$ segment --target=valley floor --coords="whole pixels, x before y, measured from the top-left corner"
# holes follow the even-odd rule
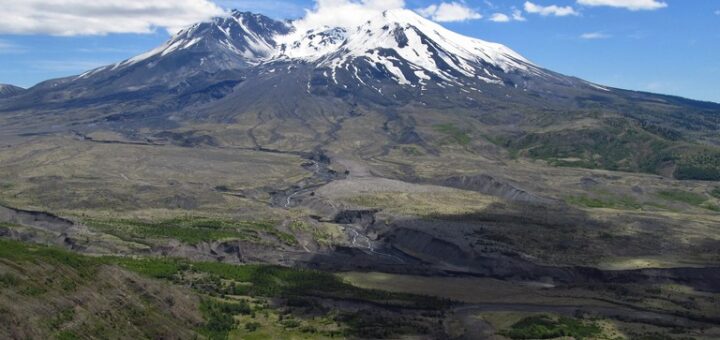
[[[112,134],[83,137],[62,134],[16,139],[0,150],[0,263],[0,337],[15,338],[234,338],[399,338],[512,339],[568,337],[603,339],[715,339],[720,337],[720,213],[720,189],[713,182],[677,181],[653,175],[558,167],[524,159],[493,160],[464,152],[424,155],[395,149],[370,157],[333,150],[304,152],[234,146],[184,146],[152,141],[141,143]]]

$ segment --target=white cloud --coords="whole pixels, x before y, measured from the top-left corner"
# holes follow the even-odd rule
[[[375,16],[380,15],[383,11],[393,9],[404,8],[405,4],[404,0],[316,0],[315,7],[311,10],[306,10],[305,16],[294,23],[298,32],[303,33],[309,29],[323,26],[353,28],[358,26]]]
[[[511,19],[508,15],[501,13],[494,13],[489,19],[490,21],[497,22],[507,22],[511,21]]]
[[[0,34],[44,34],[65,36],[82,35],[103,35],[113,33],[150,33],[159,28],[164,28],[173,33],[186,26],[225,13],[221,8],[209,0],[47,0],[2,0],[2,11],[0,11]]]
[[[666,2],[655,0],[578,0],[577,3],[582,5],[591,6],[605,6],[628,9],[633,11],[644,10],[654,10],[664,8],[668,6]]]
[[[512,15],[513,20],[518,21],[526,21],[526,19],[523,15],[522,11],[516,8],[513,8]]]
[[[516,8],[512,8],[512,13],[508,14],[497,12],[491,15],[489,18],[490,21],[500,23],[504,23],[514,21],[526,21],[526,19],[523,15],[522,11]]]
[[[421,15],[439,22],[454,22],[472,20],[480,19],[484,16],[462,3],[456,2],[452,2],[448,3],[444,2],[437,5],[434,4],[416,11]]]
[[[592,32],[588,33],[585,33],[580,36],[581,39],[589,40],[593,40],[606,39],[611,37],[610,35],[600,32]]]
[[[524,8],[526,12],[534,14],[538,14],[544,16],[561,16],[579,15],[571,6],[565,6],[563,7],[555,5],[545,6],[535,4],[527,0],[524,4]]]

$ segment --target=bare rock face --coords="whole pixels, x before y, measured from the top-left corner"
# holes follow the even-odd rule
[[[445,179],[442,183],[443,185],[460,189],[476,191],[485,194],[502,198],[509,201],[516,201],[528,203],[543,204],[548,204],[554,202],[551,199],[542,197],[518,188],[513,185],[488,175],[478,175],[474,176],[456,176]]]
[[[75,225],[72,221],[65,219],[43,212],[27,211],[0,206],[0,221],[15,224],[30,226],[50,231],[61,233],[66,232]]]

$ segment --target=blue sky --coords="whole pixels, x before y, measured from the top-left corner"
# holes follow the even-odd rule
[[[697,99],[720,102],[720,0],[532,0],[489,0],[442,1],[426,0],[319,0],[323,6],[356,1],[371,7],[377,3],[414,9],[459,33],[507,45],[537,64],[552,70],[610,86],[677,95]],[[47,79],[78,74],[89,69],[125,59],[157,46],[169,37],[168,31],[230,8],[259,12],[275,18],[298,18],[317,6],[315,0],[278,1],[226,0],[127,0],[127,3],[152,4],[148,7],[136,6],[131,9],[117,8],[117,1],[96,0],[92,9],[79,0],[0,0],[4,13],[0,13],[0,82],[28,87]],[[62,20],[50,20],[55,15]],[[47,6],[54,3],[62,6]]]

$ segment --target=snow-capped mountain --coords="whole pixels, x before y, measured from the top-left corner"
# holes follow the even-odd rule
[[[470,114],[508,112],[492,121],[509,123],[513,130],[525,112],[582,110],[599,107],[619,112],[646,112],[636,104],[641,101],[687,105],[686,101],[607,88],[542,68],[505,46],[457,34],[409,10],[391,10],[377,14],[355,27],[309,27],[307,23],[279,21],[257,14],[233,11],[230,15],[194,25],[180,32],[159,47],[135,57],[76,76],[47,81],[0,102],[0,112],[25,113],[17,116],[19,120],[39,114],[61,117],[53,127],[59,129],[66,125],[94,128],[104,123],[125,128],[170,128],[189,121],[234,122],[256,115],[248,124],[296,119],[303,127],[324,126],[362,107],[389,115],[390,120],[398,120],[394,112],[402,108],[443,111],[464,111]],[[402,140],[414,140],[413,133],[401,130]]]
[[[453,81],[460,77],[475,78],[491,83],[502,84],[502,73],[517,72],[540,75],[542,71],[523,57],[505,46],[459,35],[409,10],[399,9],[386,11],[362,25],[350,30],[339,28],[326,28],[304,32],[295,32],[277,38],[280,50],[272,57],[277,59],[300,60],[316,63],[318,67],[328,67],[335,73],[341,69],[347,69],[352,62],[359,59],[372,63],[390,73],[400,85],[419,84],[433,76],[448,81]]]
[[[275,21],[262,15],[235,11],[230,16],[215,19],[211,22],[199,23],[181,31],[164,44],[157,48],[112,66],[112,68],[120,68],[134,65],[143,62],[162,59],[164,57],[185,53],[212,52],[207,56],[199,58],[202,65],[213,61],[219,64],[219,68],[229,68],[256,65],[275,53],[276,45],[273,37],[289,33],[290,27],[285,23]]]
[[[275,53],[276,47],[274,37],[286,34],[291,30],[287,23],[276,21],[262,15],[245,12],[233,11],[229,16],[214,19],[210,22],[198,23],[179,32],[164,44],[152,50],[121,62],[91,70],[71,80],[76,81],[106,79],[111,79],[113,83],[120,83],[130,87],[163,84],[174,86],[195,75],[231,70],[238,70],[257,65]]]
[[[328,83],[349,88],[352,84],[340,84],[338,73],[348,73],[350,77],[344,77],[345,83],[351,80],[372,87],[369,83],[382,74],[400,86],[425,87],[430,80],[449,85],[466,85],[474,88],[477,81],[500,86],[517,85],[517,77],[539,77],[551,75],[505,46],[459,35],[409,10],[387,10],[357,27],[317,27],[301,31],[290,22],[276,21],[262,15],[235,11],[229,16],[194,25],[180,32],[158,48],[121,62],[84,73],[72,80],[77,81],[111,78],[114,83],[120,83],[132,88],[152,84],[167,83],[174,86],[197,74],[240,70],[284,63],[308,65],[323,71]],[[315,81],[307,80],[310,87],[322,76],[314,75]]]

